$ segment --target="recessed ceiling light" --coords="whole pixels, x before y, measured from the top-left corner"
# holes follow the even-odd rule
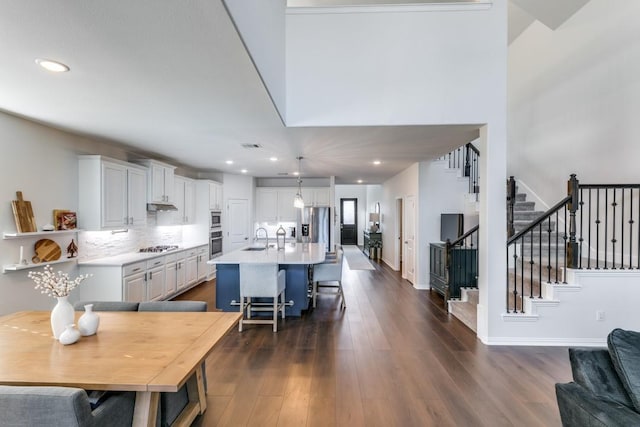
[[[276,157],[270,157],[270,158],[269,160],[274,162],[278,160],[278,158]]]
[[[363,181],[362,179],[358,179],[360,180],[356,180],[358,181],[356,182],[360,184],[364,182]]]
[[[381,161],[379,160],[374,160],[373,163],[375,165],[380,165],[381,163]]]
[[[34,60],[37,64],[49,71],[58,73],[63,72],[67,72],[71,69],[66,65],[56,61],[46,59],[38,58]]]
[[[227,160],[225,163],[229,165],[233,164],[234,163],[233,160]]]
[[[241,173],[245,174],[249,171],[247,169],[243,169],[242,168]]]

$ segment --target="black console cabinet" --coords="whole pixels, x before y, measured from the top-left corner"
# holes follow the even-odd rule
[[[442,243],[430,243],[430,288],[441,294],[447,300],[453,298],[460,298],[461,294],[460,287],[477,287],[477,249],[473,248],[458,247],[456,246],[451,248],[451,256],[447,269],[446,248],[446,244]]]
[[[364,233],[364,239],[363,252],[369,257],[380,258],[382,251],[382,233],[365,230]]]

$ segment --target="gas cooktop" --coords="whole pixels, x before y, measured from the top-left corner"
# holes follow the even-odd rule
[[[139,249],[139,252],[148,252],[159,253],[166,252],[174,250],[176,250],[180,247],[177,245],[158,245],[156,246],[148,247]]]

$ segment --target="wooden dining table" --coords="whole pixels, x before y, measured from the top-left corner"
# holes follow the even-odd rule
[[[0,317],[0,384],[28,386],[64,386],[95,390],[136,391],[133,426],[155,426],[160,392],[176,392],[186,383],[190,401],[178,419],[186,426],[195,418],[206,410],[206,402],[203,381],[202,362],[221,339],[239,321],[240,313],[222,312],[99,312],[100,322],[97,334],[86,337],[71,345],[62,345],[52,336],[49,311],[24,311]],[[83,313],[77,312],[76,318]]]

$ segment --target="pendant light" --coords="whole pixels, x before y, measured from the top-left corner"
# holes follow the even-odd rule
[[[298,189],[294,199],[294,207],[296,208],[300,208],[300,209],[304,208],[304,201],[302,196],[301,187],[302,180],[301,179],[301,161],[304,157],[300,156],[298,158],[297,156],[298,164],[298,176],[297,181],[298,185]]]

